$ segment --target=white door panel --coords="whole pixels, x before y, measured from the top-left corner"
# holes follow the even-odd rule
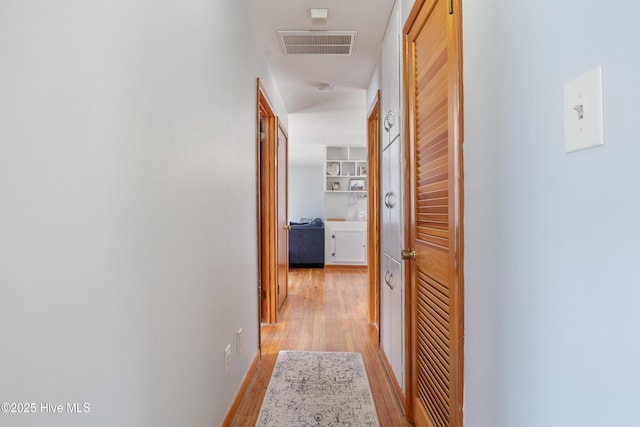
[[[382,181],[382,194],[381,207],[382,211],[381,224],[381,246],[382,252],[391,253],[392,240],[391,227],[391,213],[388,204],[388,199],[391,188],[391,180],[390,155],[389,146],[382,151],[382,169],[381,173]]]
[[[383,275],[382,279],[381,300],[381,322],[382,326],[381,335],[381,343],[387,359],[391,365],[394,375],[399,385],[404,391],[404,359],[405,355],[404,336],[404,289],[402,275],[401,264],[385,254],[382,261]]]
[[[383,132],[382,148],[389,144],[394,138],[400,134],[401,127],[400,108],[400,94],[401,90],[400,81],[400,47],[401,41],[399,15],[397,4],[390,19],[383,43],[381,74],[382,88],[381,109]]]
[[[402,210],[401,187],[402,166],[401,159],[401,138],[399,137],[383,151],[383,194],[382,207],[383,211],[382,220],[382,250],[398,261],[400,261],[400,255],[402,243]]]

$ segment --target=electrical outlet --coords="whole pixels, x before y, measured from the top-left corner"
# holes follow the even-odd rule
[[[225,349],[224,353],[225,357],[225,377],[227,376],[230,370],[231,364],[231,346],[232,345],[228,344]]]
[[[242,353],[243,347],[243,330],[244,329],[240,328],[237,333],[237,351],[238,353]]]

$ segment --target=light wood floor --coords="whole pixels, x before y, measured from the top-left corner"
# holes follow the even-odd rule
[[[281,311],[278,324],[262,325],[262,359],[259,363],[251,383],[238,409],[233,426],[254,426],[265,394],[278,352],[284,350],[327,351],[354,351],[362,354],[375,402],[381,427],[409,426],[379,358],[377,347],[378,340],[377,331],[367,320],[367,280],[366,269],[291,269],[289,275],[289,296]]]

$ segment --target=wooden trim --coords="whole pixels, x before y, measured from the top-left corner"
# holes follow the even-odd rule
[[[404,248],[409,248],[411,241],[411,201],[409,196],[411,192],[411,173],[410,160],[411,140],[413,127],[411,125],[415,119],[413,111],[410,107],[409,86],[409,58],[411,54],[411,45],[408,39],[408,33],[409,23],[413,22],[418,9],[417,3],[423,3],[417,0],[405,24],[403,31],[403,101],[405,111],[403,147],[403,168],[405,172],[403,176],[403,201],[404,217],[403,222],[404,230]],[[405,393],[404,407],[406,417],[409,422],[414,422],[413,396],[415,395],[414,386],[414,369],[415,357],[413,351],[413,344],[414,337],[412,301],[413,285],[411,278],[413,274],[413,263],[404,261],[405,309],[404,318],[405,324]]]
[[[283,134],[287,142],[287,147],[285,159],[285,170],[287,171],[286,176],[285,189],[285,193],[287,196],[286,211],[285,216],[288,222],[288,188],[289,190],[288,181],[288,162],[289,142],[288,131],[284,126],[282,121],[278,118],[277,122],[278,124],[278,128]],[[288,239],[287,244],[288,246]]]
[[[261,163],[260,119],[261,111],[260,101],[261,83],[260,78],[256,78],[256,120],[255,124],[256,138],[256,166],[256,202],[257,258],[257,290],[258,296],[257,300],[258,306],[258,349],[261,354],[262,346],[261,326],[262,318],[262,236],[261,213],[261,178],[262,174]]]
[[[383,346],[380,343],[379,351],[379,355],[386,373],[387,377],[390,382],[395,393],[396,397],[405,411],[406,411],[405,397],[401,387],[397,380],[390,362],[387,357]]]
[[[230,427],[233,421],[244,396],[246,393],[253,378],[259,362],[260,360],[260,351],[257,351],[244,377],[240,387],[228,411],[221,424],[221,427]]]
[[[275,192],[276,184],[276,171],[275,166],[277,151],[277,119],[273,109],[259,78],[258,81],[258,114],[257,119],[259,124],[262,118],[264,138],[262,138],[259,126],[257,131],[258,181],[258,240],[260,285],[261,291],[260,299],[261,317],[261,322],[272,323],[277,321],[277,293],[276,289],[277,259],[277,235],[276,196]]]
[[[453,426],[463,426],[464,386],[464,247],[464,172],[463,163],[464,121],[463,101],[464,97],[463,84],[462,7],[462,0],[452,0],[452,13],[449,26],[451,44],[449,48],[449,54],[452,59],[452,66],[451,75],[453,80],[450,91],[451,107],[449,115],[452,119],[449,129],[453,139],[452,154],[456,160],[454,164],[454,180],[452,191],[455,202],[452,207],[454,222],[454,238],[451,242],[453,249],[450,263],[453,273],[453,281],[457,284],[454,288],[458,294],[455,296],[456,306],[455,310],[460,314],[456,318],[457,340],[456,350],[453,354],[456,359],[452,361],[452,365],[458,372],[456,376],[457,382],[455,400],[458,404],[453,419]]]
[[[288,257],[289,249],[288,243],[290,226],[288,224],[288,133],[280,119],[276,118],[277,123],[276,128],[275,155],[276,162],[275,167],[275,182],[276,186],[275,190],[276,230],[276,237],[282,241],[276,240],[276,298],[277,314],[284,304],[288,296],[288,279],[289,261]],[[284,159],[280,159],[280,144],[284,142]],[[283,299],[281,292],[283,282],[285,294]],[[282,172],[284,175],[284,184],[280,180]],[[284,212],[280,211],[280,206],[284,206]],[[282,183],[284,185],[284,189],[280,189]],[[283,139],[281,142],[281,135]]]
[[[380,338],[380,264],[380,157],[380,90],[378,90],[372,106],[368,115],[368,195],[368,221],[367,228],[368,234],[367,247],[368,281],[369,321],[378,329],[378,343]]]

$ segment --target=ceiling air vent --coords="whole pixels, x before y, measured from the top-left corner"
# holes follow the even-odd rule
[[[354,47],[357,31],[278,31],[279,38],[286,55],[304,54],[311,55],[351,55]]]

